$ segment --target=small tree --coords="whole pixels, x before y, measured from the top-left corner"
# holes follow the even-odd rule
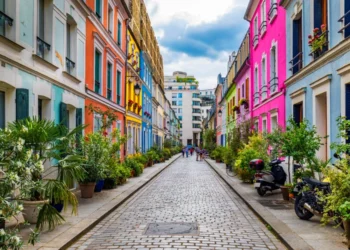
[[[269,146],[270,153],[270,157],[271,159],[275,159],[281,157],[282,155],[282,144],[281,142],[284,135],[284,133],[283,128],[279,126],[270,133],[266,134],[266,138],[268,142]]]
[[[210,154],[216,147],[216,135],[215,130],[211,129],[207,129],[203,134],[204,143],[204,147]]]
[[[310,126],[308,121],[304,120],[298,124],[294,120],[292,116],[288,120],[288,124],[286,128],[286,131],[281,138],[281,148],[283,155],[293,157],[293,161],[303,164],[307,163],[313,175],[314,175],[314,170],[312,162],[315,157],[316,153],[319,149],[321,145],[321,137],[317,133],[315,126]],[[288,159],[288,172],[289,182],[291,182],[290,171],[290,159]]]

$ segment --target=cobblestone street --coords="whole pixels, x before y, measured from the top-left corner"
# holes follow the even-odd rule
[[[286,249],[283,245],[277,240],[248,208],[205,162],[196,162],[195,155],[187,159],[180,158],[153,181],[131,199],[105,219],[73,245],[70,249],[206,249]],[[163,223],[166,222],[175,222],[198,223],[198,233],[178,235],[153,235],[149,233],[145,234],[150,223]]]

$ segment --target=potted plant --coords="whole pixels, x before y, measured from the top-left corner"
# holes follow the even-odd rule
[[[240,113],[240,108],[237,106],[235,106],[231,109],[238,114]]]
[[[249,103],[248,103],[247,99],[243,98],[241,100],[240,98],[239,105],[240,106],[244,106],[245,110],[246,109],[249,107]]]
[[[327,36],[328,36],[327,32],[327,28],[326,24],[322,24],[321,27],[321,31],[318,27],[314,28],[313,33],[313,34],[308,36],[309,41],[308,42],[309,46],[311,49],[311,53],[313,53],[315,58],[316,58],[321,55],[324,50],[325,47],[326,49],[327,43]]]

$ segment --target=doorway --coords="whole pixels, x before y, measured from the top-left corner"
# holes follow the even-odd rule
[[[321,137],[321,144],[322,144],[318,152],[318,158],[324,161],[327,161],[328,157],[327,133],[328,129],[328,123],[327,116],[328,118],[327,109],[328,109],[327,104],[327,93],[323,93],[321,94],[316,96],[315,99],[315,110],[316,114],[315,119],[316,119],[315,123],[317,130],[318,135]]]

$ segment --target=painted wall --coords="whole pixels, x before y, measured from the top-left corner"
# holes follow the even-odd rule
[[[259,31],[259,37],[258,44],[254,47],[254,38],[256,34],[254,30],[254,21],[256,16],[258,19],[258,27],[260,27],[262,20],[262,4],[265,0],[259,0],[259,3],[250,21],[250,38],[251,42],[250,46],[251,64],[251,86],[250,107],[252,107],[251,117],[259,124],[258,129],[262,132],[262,124],[265,119],[267,123],[267,131],[271,131],[271,118],[277,111],[278,124],[283,127],[285,126],[285,91],[284,82],[286,78],[286,27],[285,23],[286,17],[286,12],[283,7],[278,5],[277,14],[274,19],[269,20],[270,1],[266,1],[266,31],[263,35]],[[273,94],[271,93],[269,83],[272,78],[271,69],[271,50],[274,46],[276,47],[277,55],[276,54],[277,62],[278,90]],[[263,99],[262,82],[262,62],[263,58],[266,58],[266,76],[267,90],[266,98]],[[258,70],[258,89],[254,88],[255,84],[254,73],[256,67]]]
[[[247,109],[243,106],[240,106],[240,113],[237,117],[236,123],[238,124],[242,122],[250,119],[251,112],[250,99],[250,85],[251,69],[249,65],[248,61],[246,65],[242,66],[243,68],[239,74],[237,74],[235,79],[237,87],[236,88],[236,92],[240,91],[241,93],[240,95],[242,99],[243,97],[248,100],[249,105]],[[246,86],[247,82],[249,87],[248,92]],[[238,93],[236,93],[236,96],[238,96]],[[239,105],[239,103],[236,104]],[[244,91],[244,96],[243,94]]]

